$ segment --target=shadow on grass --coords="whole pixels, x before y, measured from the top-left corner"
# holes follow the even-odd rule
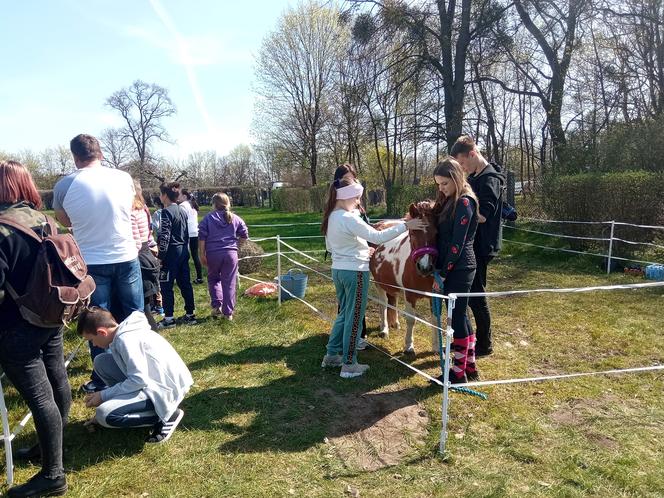
[[[78,471],[91,466],[95,466],[105,461],[131,456],[142,451],[146,444],[144,440],[149,432],[149,428],[123,429],[118,430],[98,428],[92,433],[87,430],[82,421],[68,423],[65,427],[63,448],[64,452],[64,463],[65,471]],[[36,443],[36,434],[23,434],[13,442],[13,448],[20,448],[30,446]],[[15,460],[14,463],[17,468],[23,468],[34,467],[38,470],[41,465],[37,462],[31,463],[24,460]]]
[[[269,381],[263,385],[246,387],[215,387],[191,395],[185,399],[186,426],[191,429],[222,431],[238,436],[231,441],[222,443],[218,450],[225,452],[300,451],[320,443],[327,437],[337,437],[356,432],[371,426],[382,418],[399,409],[419,402],[436,393],[435,389],[410,388],[377,392],[412,374],[405,369],[390,362],[381,353],[368,350],[361,354],[361,361],[371,364],[371,369],[365,376],[353,379],[340,379],[338,369],[321,369],[320,365],[327,336],[319,335],[306,338],[287,346],[265,346],[251,347],[234,354],[216,353],[190,365],[191,370],[247,364],[283,362],[293,374]]]

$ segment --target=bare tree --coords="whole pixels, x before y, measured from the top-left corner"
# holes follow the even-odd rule
[[[343,54],[344,34],[337,11],[311,0],[285,12],[280,19],[276,30],[265,38],[257,62],[258,91],[265,101],[261,111],[271,120],[274,133],[273,138],[291,151],[295,161],[308,170],[312,185],[317,184],[317,176],[321,131],[328,119],[326,99],[333,83],[333,74],[337,61]]]
[[[559,157],[567,141],[561,117],[567,76],[574,50],[578,45],[577,32],[583,14],[589,4],[589,0],[568,0],[562,4],[554,0],[515,0],[514,5],[524,26],[536,41],[545,58],[549,74],[544,74],[542,68],[529,64],[532,70],[527,67],[519,67],[535,87],[547,116],[547,122],[551,136],[554,153]],[[542,84],[541,75],[545,76],[546,84]]]
[[[101,132],[99,138],[104,156],[103,163],[110,167],[121,169],[126,163],[132,159],[133,146],[131,140],[125,130],[116,128],[107,128]]]
[[[162,122],[164,118],[172,116],[176,113],[176,108],[168,95],[168,91],[159,85],[146,83],[140,80],[136,80],[128,87],[115,92],[105,101],[108,106],[118,111],[126,123],[122,130],[124,135],[133,143],[140,170],[157,178],[162,178],[150,160],[151,148],[155,142],[171,142],[168,134]]]

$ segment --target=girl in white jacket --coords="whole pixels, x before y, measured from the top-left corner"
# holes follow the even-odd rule
[[[327,203],[323,218],[322,231],[325,236],[326,247],[332,258],[332,274],[339,306],[339,312],[332,329],[327,347],[327,353],[323,359],[322,367],[341,367],[340,377],[347,378],[362,376],[370,366],[357,363],[356,345],[360,336],[368,296],[370,251],[367,241],[376,244],[381,244],[398,236],[407,230],[422,230],[425,226],[421,219],[412,219],[379,231],[370,226],[361,219],[357,209],[363,192],[362,184],[353,179],[341,179],[334,182],[330,189]]]

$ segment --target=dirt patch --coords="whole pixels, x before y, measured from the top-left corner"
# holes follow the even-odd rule
[[[586,438],[591,442],[600,447],[607,450],[615,450],[618,448],[618,444],[615,439],[605,435],[590,432],[585,434]]]
[[[410,394],[402,391],[337,394],[330,390],[324,390],[320,394],[335,407],[336,414],[327,431],[327,441],[331,449],[343,462],[347,468],[354,470],[374,471],[385,467],[399,464],[421,447],[425,441],[429,419],[427,412]]]

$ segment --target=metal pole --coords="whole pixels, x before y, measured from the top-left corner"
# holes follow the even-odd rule
[[[611,228],[609,244],[609,249],[607,263],[607,275],[609,275],[611,270],[612,249],[614,236],[615,222],[615,220],[611,220]]]
[[[6,463],[7,485],[10,486],[13,484],[13,459],[11,442],[13,438],[9,425],[7,409],[4,398],[4,393],[2,389],[2,384],[0,379],[0,416],[2,420],[3,435]]]
[[[278,293],[278,306],[281,307],[281,290],[282,286],[281,281],[281,248],[280,235],[276,235],[277,247],[277,271]]]
[[[452,315],[457,297],[453,294],[449,294],[447,306],[447,320],[445,346],[445,354],[443,368],[443,385],[442,414],[442,419],[440,439],[439,450],[441,455],[444,455],[446,447],[449,404],[449,379],[451,344],[453,336],[452,319]]]

